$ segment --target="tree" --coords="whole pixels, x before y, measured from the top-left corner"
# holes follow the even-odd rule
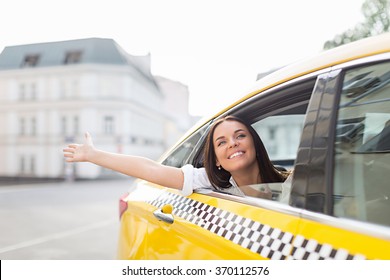
[[[364,38],[380,34],[389,31],[390,25],[390,0],[366,0],[363,4],[361,9],[365,19],[363,23],[358,23],[355,27],[335,36],[333,40],[326,41],[323,47],[325,49],[329,49],[354,41]]]

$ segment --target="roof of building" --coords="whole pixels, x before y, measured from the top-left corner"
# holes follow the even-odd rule
[[[150,70],[150,55],[142,56],[133,56],[125,52],[113,39],[99,38],[88,38],[84,39],[79,39],[64,41],[41,43],[13,46],[6,46],[0,55],[0,70],[9,70],[30,67],[49,67],[70,64],[87,64],[91,63],[96,64],[129,65],[135,68],[148,78],[154,80]]]

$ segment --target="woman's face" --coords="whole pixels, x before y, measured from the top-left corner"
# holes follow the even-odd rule
[[[244,124],[236,121],[224,121],[218,125],[215,129],[213,137],[213,143],[217,161],[216,160],[216,165],[221,167],[232,174],[237,171],[240,172],[250,168],[257,167],[256,157],[256,153],[252,136]]]

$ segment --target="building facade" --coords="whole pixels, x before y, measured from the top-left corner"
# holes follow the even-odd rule
[[[167,133],[180,133],[183,129],[175,119],[191,119],[187,110],[176,116],[167,113],[164,108],[175,96],[163,91],[150,71],[151,55],[139,56],[130,56],[113,39],[91,38],[76,40],[6,47],[0,55],[0,154],[0,177],[67,178],[99,178],[113,175],[111,171],[86,163],[69,164],[65,162],[62,156],[62,149],[67,143],[83,141],[84,131],[91,132],[95,146],[108,151],[145,156],[156,160],[171,143]],[[177,106],[188,108],[188,96],[176,101]],[[188,95],[188,91],[183,93],[180,86],[180,90],[183,95]]]

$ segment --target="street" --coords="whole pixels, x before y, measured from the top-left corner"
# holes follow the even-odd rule
[[[31,184],[0,187],[0,259],[5,260],[109,260],[116,259],[117,241],[119,226],[118,203],[120,198],[128,189],[133,180],[129,179],[70,182]]]

